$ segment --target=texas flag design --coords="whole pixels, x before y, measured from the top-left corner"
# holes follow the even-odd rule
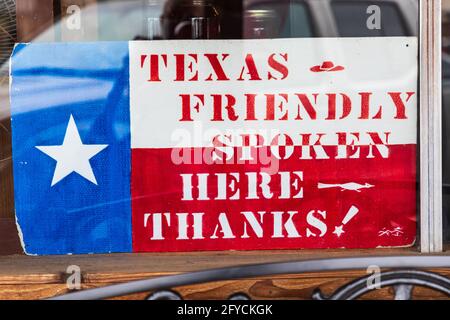
[[[11,102],[16,219],[25,253],[33,255],[127,252],[174,252],[212,250],[249,250],[327,248],[375,248],[413,245],[416,235],[417,44],[415,37],[377,38],[181,41],[152,41],[73,43],[37,43],[17,45],[11,59]]]

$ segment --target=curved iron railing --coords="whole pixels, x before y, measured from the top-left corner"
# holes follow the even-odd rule
[[[145,292],[155,292],[149,296],[149,300],[178,300],[183,298],[171,288],[204,283],[286,274],[294,274],[330,271],[357,270],[364,270],[371,266],[375,266],[381,269],[394,269],[394,271],[388,271],[380,273],[378,287],[371,287],[367,285],[368,275],[356,280],[342,287],[329,297],[325,297],[317,288],[311,299],[324,300],[355,299],[380,287],[394,287],[395,293],[395,299],[411,299],[412,288],[416,286],[427,287],[450,296],[450,280],[442,275],[415,269],[450,268],[450,256],[391,256],[389,257],[368,257],[325,259],[291,262],[287,262],[240,266],[208,270],[142,280],[100,288],[80,291],[52,298],[51,300],[89,300],[104,299]],[[235,300],[245,300],[250,298],[244,294],[238,293],[229,298]]]
[[[339,289],[329,297],[324,296],[318,288],[313,294],[312,298],[316,300],[354,300],[378,288],[393,287],[395,292],[394,298],[397,300],[409,300],[412,296],[412,289],[416,286],[426,287],[444,293],[448,296],[450,296],[450,279],[435,273],[416,270],[398,270],[400,271],[382,272],[379,276],[379,281],[376,286],[369,286],[368,283],[372,274],[358,279],[344,286]]]

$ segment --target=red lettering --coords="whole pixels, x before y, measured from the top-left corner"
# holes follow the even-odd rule
[[[225,72],[218,58],[218,54],[205,54],[205,56],[209,61],[214,71],[217,78],[216,80],[219,81],[225,81],[230,80],[225,73]],[[207,77],[206,81],[212,81],[213,79],[213,75],[212,73]],[[223,54],[222,57],[222,63],[228,56],[229,58],[229,54]]]
[[[287,66],[280,62],[275,59],[276,55],[277,54],[273,54],[269,56],[268,63],[271,68],[281,74],[281,78],[278,78],[275,76],[270,72],[268,72],[268,79],[270,80],[274,79],[275,80],[283,80],[287,78],[289,73]],[[288,60],[288,54],[286,53],[284,54],[279,54],[284,60],[286,63]]]
[[[247,73],[250,77],[249,81],[250,80],[254,81],[255,80],[262,80],[259,74],[252,54],[248,54],[245,59],[245,65],[242,69],[240,75],[240,77],[236,80],[240,81],[244,81],[245,79],[243,77],[247,67]]]

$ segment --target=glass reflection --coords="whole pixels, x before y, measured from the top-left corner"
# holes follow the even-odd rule
[[[69,13],[67,5],[62,5],[63,1],[55,1],[54,5],[48,7],[40,1],[22,0],[0,0],[0,176],[0,188],[7,191],[0,193],[0,207],[9,217],[13,217],[10,114],[9,109],[9,56],[16,42],[126,41],[133,40],[214,39],[257,39],[276,38],[366,36],[417,36],[417,2],[412,0],[392,1],[387,4],[383,1],[316,1],[272,0],[121,0],[85,1],[79,12],[80,26],[73,28],[75,15]],[[109,131],[117,140],[124,141],[127,123],[112,111],[127,94],[125,86],[120,97],[111,95],[126,70],[121,69],[123,57],[121,61],[113,68],[110,60],[105,62],[104,73],[98,74],[82,68],[82,64],[66,61],[65,65],[51,67],[59,68],[58,77],[48,77],[42,69],[39,81],[27,87],[28,93],[22,97],[18,95],[24,116],[40,108],[65,108],[69,99],[81,105],[94,103],[103,107],[97,109],[99,117],[107,113],[113,118],[117,117]],[[365,7],[374,3],[378,4],[386,14],[381,30],[367,31]],[[444,103],[448,103],[448,63],[444,63]],[[31,68],[22,72],[23,77],[36,71]],[[26,59],[28,52],[25,46],[20,54]],[[81,118],[80,126],[90,127],[93,123],[84,123]],[[85,52],[86,61],[89,61],[89,52]],[[16,21],[16,11],[21,13]],[[449,180],[444,177],[444,183],[449,184]],[[444,62],[449,58],[444,55]]]

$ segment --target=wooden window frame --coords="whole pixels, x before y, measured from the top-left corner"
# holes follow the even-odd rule
[[[419,146],[420,152],[420,251],[426,253],[441,252],[443,248],[443,235],[442,184],[442,96],[441,59],[442,27],[441,29],[442,0],[419,0],[419,34],[420,48],[419,58],[420,74],[419,78],[420,88],[419,121],[420,131]]]

